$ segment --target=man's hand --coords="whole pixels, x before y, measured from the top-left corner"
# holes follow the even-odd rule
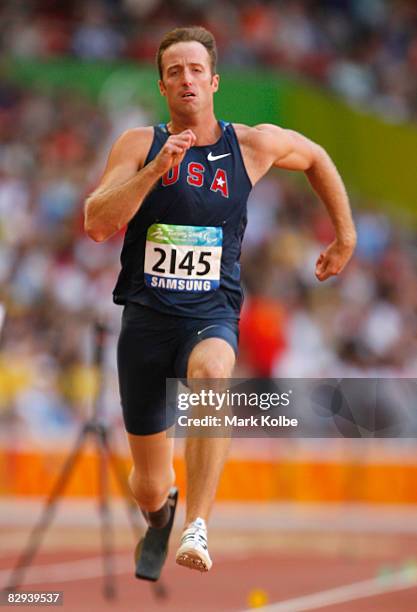
[[[345,242],[335,239],[324,252],[321,253],[316,264],[315,275],[319,281],[323,281],[334,275],[338,275],[344,268],[353,254],[356,242],[355,240]]]
[[[153,162],[158,173],[162,176],[172,168],[175,167],[181,163],[186,153],[186,151],[194,145],[196,141],[196,136],[190,128],[180,133],[170,136],[155,158]]]

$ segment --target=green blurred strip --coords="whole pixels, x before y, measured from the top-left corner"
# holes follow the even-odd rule
[[[285,110],[284,119],[286,127],[300,131],[326,148],[341,172],[347,184],[363,196],[376,200],[394,211],[397,204],[417,219],[417,192],[416,188],[417,158],[417,127],[410,124],[391,124],[385,122],[377,116],[360,112],[348,106],[335,97],[316,88],[295,82],[292,87],[283,92],[282,106]]]
[[[417,128],[413,125],[398,125],[386,123],[377,117],[354,110],[332,95],[312,86],[266,71],[226,71],[221,71],[220,92],[215,96],[216,113],[221,118],[251,125],[261,122],[270,122],[300,131],[326,148],[334,160],[350,189],[390,209],[409,213],[417,220],[416,170],[417,166]],[[96,100],[102,91],[112,85],[122,90],[128,87],[137,93],[137,99],[153,107],[160,121],[167,118],[165,100],[160,96],[157,85],[157,75],[153,67],[127,63],[82,62],[69,58],[44,61],[10,60],[2,61],[3,73],[16,82],[48,91],[52,89],[77,89]]]

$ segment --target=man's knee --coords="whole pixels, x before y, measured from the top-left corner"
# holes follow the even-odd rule
[[[201,361],[194,364],[190,364],[188,375],[188,378],[197,379],[220,379],[230,377],[230,368],[225,363],[225,362],[214,357],[213,357],[204,362]]]
[[[204,340],[195,346],[189,358],[187,372],[187,379],[223,379],[228,378],[232,375],[235,359],[234,349],[225,341],[219,338],[210,338]]]
[[[131,491],[139,506],[143,509],[152,512],[160,509],[166,500],[170,489],[174,485],[175,477],[173,470],[165,477],[151,478],[153,477],[141,478],[133,468],[129,476],[129,484]]]

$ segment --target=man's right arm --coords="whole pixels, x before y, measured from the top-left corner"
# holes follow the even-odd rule
[[[124,132],[112,147],[105,170],[98,187],[86,200],[84,214],[84,228],[88,236],[98,242],[104,241],[122,228],[132,218],[139,208],[145,197],[159,177],[154,164],[150,163],[143,168],[147,150],[149,150],[152,139],[152,128],[140,128]]]
[[[168,138],[158,155],[148,164],[144,166],[146,157],[151,145],[153,134],[153,128],[146,127],[129,130],[118,139],[111,150],[105,171],[98,187],[86,200],[84,215],[84,227],[88,236],[98,242],[106,240],[127,224],[133,217],[139,209],[148,193],[159,179],[172,167],[181,162],[187,149],[195,143],[195,135],[189,130]]]

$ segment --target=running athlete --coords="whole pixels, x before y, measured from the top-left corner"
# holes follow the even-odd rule
[[[124,305],[118,349],[118,367],[122,409],[133,461],[129,482],[133,495],[150,525],[146,536],[137,549],[137,577],[157,579],[165,557],[177,498],[173,465],[173,437],[168,437],[165,406],[165,378],[180,377],[188,380],[229,378],[232,374],[238,345],[238,323],[242,300],[239,259],[246,222],[246,202],[252,187],[273,167],[304,172],[314,190],[326,208],[334,227],[336,239],[318,256],[315,273],[318,280],[323,281],[341,272],[352,255],[356,239],[348,198],[342,181],[333,163],[323,148],[298,133],[267,123],[253,127],[216,120],[213,99],[219,87],[219,76],[216,72],[216,46],[212,34],[200,27],[177,28],[163,38],[157,54],[160,93],[166,98],[171,120],[166,124],[127,130],[114,144],[99,186],[86,201],[85,230],[94,241],[102,242],[127,225],[121,257],[121,271],[113,294],[115,303]],[[176,559],[179,564],[202,571],[208,571],[212,564],[208,550],[206,525],[229,446],[228,438],[188,438],[185,451],[187,486],[186,521]]]

